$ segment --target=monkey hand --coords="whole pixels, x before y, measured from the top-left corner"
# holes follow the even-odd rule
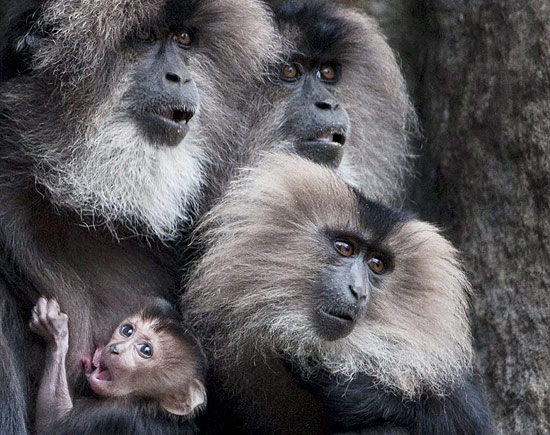
[[[48,299],[41,297],[33,309],[31,319],[29,325],[30,329],[35,333],[41,336],[48,344],[48,345],[60,350],[68,350],[68,342],[69,338],[68,329],[68,316],[60,311],[60,307],[56,300],[52,299]]]

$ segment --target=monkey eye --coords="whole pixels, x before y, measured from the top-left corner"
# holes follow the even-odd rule
[[[193,42],[194,41],[194,37],[193,32],[192,32],[188,30],[179,30],[174,33],[175,39],[177,43],[181,46],[185,47],[189,47]]]
[[[281,71],[282,77],[285,80],[289,81],[293,81],[297,79],[300,75],[299,69],[298,68],[296,64],[288,64],[284,65]]]
[[[144,358],[148,358],[152,357],[153,351],[152,346],[146,343],[145,344],[141,344],[138,348],[139,352]]]
[[[371,256],[368,260],[367,263],[372,271],[377,274],[382,274],[386,271],[386,267],[383,261],[379,258],[375,256]]]
[[[323,64],[317,73],[317,77],[324,80],[329,81],[333,81],[336,79],[337,71],[336,73],[336,68],[334,65],[328,64]]]
[[[349,242],[345,241],[336,241],[334,244],[335,248],[342,256],[346,257],[350,257],[354,255],[355,253],[355,248],[353,244]]]
[[[134,329],[132,325],[130,324],[125,324],[120,327],[120,332],[123,336],[128,337],[132,336],[134,332]]]

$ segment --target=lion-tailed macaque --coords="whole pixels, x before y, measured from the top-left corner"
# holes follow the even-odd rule
[[[209,402],[215,415],[207,411],[203,423],[207,433],[265,435],[357,433],[436,435],[480,435],[490,433],[490,419],[481,386],[473,370],[471,332],[467,314],[470,286],[458,260],[458,253],[433,225],[415,219],[412,215],[377,203],[344,182],[332,170],[296,156],[269,156],[240,180],[213,210],[202,226],[202,241],[208,248],[188,281],[182,305],[187,322],[193,326],[209,358]]]

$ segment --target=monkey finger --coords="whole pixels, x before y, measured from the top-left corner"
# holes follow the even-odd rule
[[[49,309],[51,305],[52,310],[54,310],[58,316],[61,312],[59,304],[56,299],[51,299],[49,302]]]
[[[55,300],[54,299],[50,299],[47,303],[47,317],[50,322],[57,318],[59,315],[59,306]]]
[[[47,330],[45,329],[43,325],[40,321],[37,314],[33,312],[31,319],[29,323],[29,328],[30,328],[32,332],[45,338],[48,334]]]
[[[39,318],[44,320],[47,312],[47,307],[48,303],[46,298],[41,297],[38,301],[36,307],[37,305],[37,313]]]

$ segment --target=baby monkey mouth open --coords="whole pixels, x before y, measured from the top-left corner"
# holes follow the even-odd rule
[[[98,347],[95,352],[91,359],[87,358],[83,358],[82,361],[84,368],[86,376],[88,380],[94,382],[94,381],[111,382],[112,378],[111,373],[108,367],[105,363],[102,358],[102,348]]]
[[[95,377],[97,380],[104,381],[112,381],[111,373],[110,372],[106,365],[102,362],[100,362],[98,367],[94,370]]]

